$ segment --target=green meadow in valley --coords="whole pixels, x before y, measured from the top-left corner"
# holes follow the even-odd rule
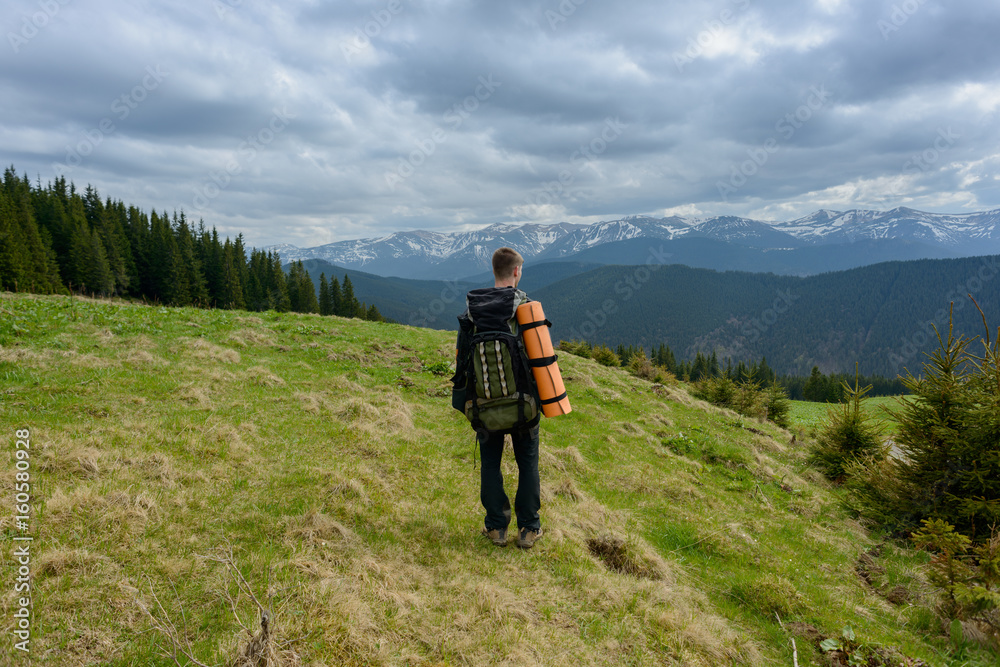
[[[479,474],[472,429],[449,405],[455,334],[391,324],[298,314],[154,307],[117,301],[4,293],[0,298],[0,419],[5,444],[0,462],[0,487],[8,500],[15,494],[14,431],[31,430],[33,664],[68,665],[753,665],[829,665],[819,643],[851,628],[858,641],[881,647],[900,664],[949,665],[950,643],[932,612],[935,600],[924,575],[928,556],[871,533],[844,510],[836,489],[805,465],[806,444],[792,433],[695,400],[682,384],[657,385],[567,353],[559,358],[574,412],[541,423],[542,538],[533,550],[497,549],[480,535]],[[0,595],[7,628],[17,601],[10,585]],[[2,516],[5,554],[17,532],[8,508]],[[960,664],[987,665],[996,657],[968,651]],[[515,485],[516,470],[509,452],[503,464],[509,490]],[[7,647],[0,662],[21,665]],[[267,633],[261,632],[261,609],[268,610]]]
[[[831,408],[836,409],[838,404],[797,401],[790,401],[791,407],[789,417],[793,430],[801,429],[803,433],[808,434],[822,427]],[[900,400],[908,400],[904,397],[867,397],[863,399],[863,407],[874,420],[882,422],[885,434],[890,437],[895,432],[896,426],[889,411],[899,410]]]

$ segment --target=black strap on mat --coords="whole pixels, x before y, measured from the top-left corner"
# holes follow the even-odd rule
[[[551,328],[552,324],[548,319],[538,321],[534,321],[523,325],[519,325],[519,329],[521,332],[542,326],[546,326]]]
[[[565,392],[553,398],[545,399],[540,401],[542,405],[547,405],[557,403],[566,398],[568,394]]]
[[[549,357],[545,357],[537,359],[529,360],[529,366],[533,368],[543,367],[548,366],[556,362],[558,358],[558,355],[553,355]]]

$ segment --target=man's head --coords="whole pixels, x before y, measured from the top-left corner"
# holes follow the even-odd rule
[[[521,269],[524,261],[522,256],[514,249],[507,247],[502,247],[494,252],[492,259],[493,272],[495,279],[495,283],[497,287],[507,286],[516,287],[521,277]]]

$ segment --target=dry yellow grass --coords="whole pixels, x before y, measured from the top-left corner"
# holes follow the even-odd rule
[[[271,371],[267,366],[254,366],[247,369],[242,375],[245,381],[250,384],[262,387],[271,388],[286,385],[285,381],[279,376]]]
[[[192,358],[204,361],[208,360],[228,364],[240,364],[241,356],[239,352],[210,342],[202,338],[189,338],[183,337],[177,340],[178,345],[173,348],[172,352],[176,354],[182,351]]]

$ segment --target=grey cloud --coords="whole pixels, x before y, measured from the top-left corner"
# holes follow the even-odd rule
[[[66,176],[147,209],[183,210],[223,229],[243,231],[251,244],[286,242],[307,245],[420,227],[439,230],[504,221],[581,221],[692,204],[705,214],[744,214],[774,206],[808,213],[834,189],[860,183],[856,193],[841,195],[843,208],[893,178],[912,188],[907,204],[919,208],[962,200],[976,208],[1000,208],[996,174],[999,50],[995,48],[1000,9],[993,0],[913,1],[917,11],[893,18],[895,0],[806,3],[796,0],[718,0],[708,3],[572,0],[485,2],[426,0],[267,3],[255,1],[180,4],[153,0],[135,6],[97,0],[67,4],[19,50],[0,43],[0,159],[47,180],[70,146],[86,149],[87,134],[109,117],[116,127]],[[717,184],[774,139],[774,149],[727,201],[721,200]],[[151,65],[171,73],[123,118],[111,106],[140,85]],[[295,115],[274,139],[239,161],[241,143],[263,130],[277,107]],[[949,127],[962,136],[923,169],[906,171],[906,162],[933,146],[937,131]],[[236,155],[239,169],[216,197],[194,208],[195,193]],[[579,149],[598,139],[608,117],[627,127],[591,159],[579,160]],[[18,0],[0,10],[5,35],[39,7],[37,2]],[[562,174],[571,180],[550,208],[526,207],[537,192]],[[831,97],[804,120],[794,118],[817,87],[826,87]],[[488,96],[475,97],[482,76],[500,83]],[[407,174],[390,188],[391,175]]]

